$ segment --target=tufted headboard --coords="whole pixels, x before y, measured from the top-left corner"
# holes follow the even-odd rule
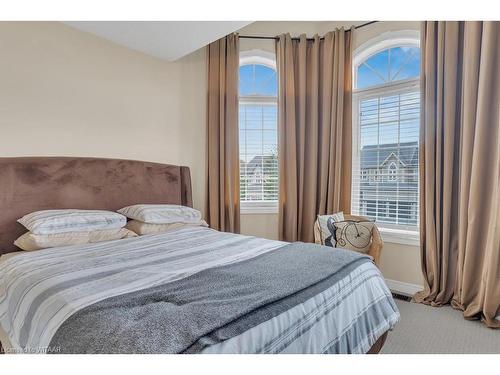
[[[18,250],[13,244],[16,238],[27,230],[15,220],[26,214],[37,210],[70,208],[89,209],[116,210],[125,206],[140,203],[165,203],[192,206],[192,197],[190,172],[188,167],[161,164],[148,162],[116,159],[65,157],[17,157],[13,158],[0,158],[0,254]]]

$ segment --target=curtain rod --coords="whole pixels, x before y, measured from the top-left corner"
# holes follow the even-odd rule
[[[240,35],[239,38],[246,39],[260,39],[271,40],[275,40],[279,38],[278,36],[256,36],[244,35]],[[354,27],[354,29],[359,29],[366,26],[373,24],[380,21],[370,21]],[[293,37],[290,39],[294,40],[298,40],[301,38],[297,37]],[[314,38],[305,38],[308,40],[314,40]],[[320,39],[324,39],[324,37],[320,37]],[[351,30],[346,30],[347,33]]]

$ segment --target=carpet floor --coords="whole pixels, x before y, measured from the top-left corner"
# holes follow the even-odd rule
[[[401,317],[400,321],[389,334],[381,353],[386,354],[444,354],[448,353],[457,354],[468,353],[472,354],[491,353],[500,354],[500,330],[487,328],[484,324],[478,321],[469,321],[464,319],[462,313],[448,306],[442,307],[433,307],[395,299],[396,303],[400,311]]]

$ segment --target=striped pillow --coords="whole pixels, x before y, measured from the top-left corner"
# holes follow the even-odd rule
[[[45,210],[33,212],[22,217],[17,221],[34,234],[48,234],[89,231],[111,229],[120,228],[126,226],[126,217],[120,214],[111,211],[95,210],[61,209],[63,210]]]
[[[137,220],[145,223],[156,224],[166,224],[175,223],[194,224],[199,223],[202,218],[200,211],[186,206],[165,204],[137,204],[120,209],[118,212],[131,219]]]

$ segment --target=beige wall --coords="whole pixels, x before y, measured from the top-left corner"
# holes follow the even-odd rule
[[[0,50],[4,51],[0,60],[0,156],[56,155],[61,156],[89,156],[136,159],[186,165],[192,170],[194,206],[203,210],[205,178],[205,50],[198,51],[174,63],[169,63],[117,45],[92,35],[78,31],[57,22],[0,22]],[[414,284],[421,284],[419,252],[417,247],[386,243],[382,257],[382,271],[387,278]],[[276,35],[287,31],[295,35],[305,32],[308,36],[324,33],[339,25],[348,27],[352,22],[256,22],[241,30],[241,35]],[[278,219],[276,214],[242,214],[242,233],[276,239],[278,232]],[[419,27],[417,22],[381,22],[356,31],[355,46],[382,32]],[[258,48],[273,52],[273,41],[241,40],[241,51]]]
[[[241,214],[241,233],[247,235],[251,235],[274,240],[278,240],[278,214],[260,214],[252,213],[250,214]]]
[[[135,159],[191,166],[194,192],[194,206],[203,209],[205,171],[204,163],[205,147],[205,68],[204,49],[173,63],[150,57],[56,22],[0,22],[0,128],[0,156],[54,155],[65,156],[88,156]]]
[[[390,280],[422,286],[423,284],[423,279],[421,270],[420,251],[418,246],[406,245],[396,243],[392,243],[385,241],[383,251],[381,257],[380,268],[385,278]]]
[[[381,259],[381,269],[385,278],[411,284],[422,285],[422,277],[420,265],[420,252],[417,246],[392,243],[386,241]],[[326,22],[256,22],[239,31],[240,35],[262,35],[271,36],[288,32],[294,36],[304,33],[309,37],[316,33],[322,35],[336,27],[343,27],[348,28],[352,25],[364,23],[359,21],[345,22]],[[242,233],[272,239],[278,239],[278,221],[277,214],[242,214],[241,221]],[[419,30],[419,22],[379,22],[356,30],[353,43],[354,50],[363,43],[385,32],[401,30]],[[274,42],[270,40],[241,39],[240,46],[241,51],[259,49],[274,53]]]

